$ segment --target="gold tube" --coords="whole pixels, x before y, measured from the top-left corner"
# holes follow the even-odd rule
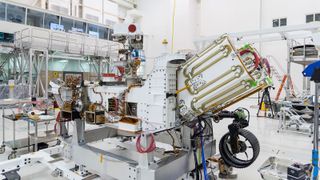
[[[217,55],[218,53],[223,52],[226,48],[227,45],[223,46],[211,54],[203,60],[204,61],[199,62],[191,68],[191,72],[192,74],[195,70],[196,69],[209,60],[213,57]]]
[[[210,90],[203,94],[198,97],[195,98],[195,102],[196,102],[209,94],[225,85],[225,84],[229,83],[235,79],[241,77],[241,76],[244,72],[242,68],[240,67],[242,66],[238,66],[240,69],[240,71],[238,75],[234,77],[232,77],[221,83]]]
[[[227,36],[227,41],[228,41],[233,51],[236,52],[236,57],[237,55],[238,59],[242,65],[244,67],[245,67],[243,63],[243,61],[240,56],[236,49],[231,42],[230,38],[228,37]],[[245,68],[243,69],[247,72],[251,79],[254,79],[251,75],[249,71]]]
[[[198,90],[197,88],[198,93],[207,87],[216,82],[220,79],[224,77],[234,71],[231,69],[227,71],[216,78],[210,81],[203,86],[201,86]]]
[[[236,103],[247,97],[252,95],[261,90],[267,87],[267,86],[268,85],[264,84],[262,85],[261,85],[253,89],[245,94],[238,97],[224,106],[219,108],[212,111],[214,113],[218,112]]]
[[[183,91],[187,89],[189,89],[190,86],[188,86],[190,85],[186,86],[176,91],[176,94],[178,94]]]
[[[216,82],[220,79],[221,79],[233,71],[235,71],[239,69],[240,69],[240,71],[239,75],[241,76],[242,73],[243,75],[243,71],[241,67],[241,66],[237,65],[238,66],[234,66],[229,70],[222,74],[218,77],[210,81],[203,86],[198,89],[196,94],[198,93],[212,84]],[[236,68],[233,68],[234,67]],[[188,89],[189,91],[189,88]]]
[[[204,107],[205,109],[205,106],[216,99],[221,96],[225,96],[224,95],[229,93],[230,92],[231,92],[235,89],[241,86],[243,86],[242,83],[238,83],[228,89],[218,94],[213,97],[212,97],[204,102],[203,102],[201,106],[203,110]]]
[[[212,107],[217,106],[219,105],[224,103],[222,102],[226,102],[235,96],[240,94],[246,91],[247,89],[248,88],[244,87],[238,90],[238,91],[231,94],[226,97],[223,98],[217,102],[208,106],[209,107],[206,107],[207,103],[205,106],[201,106],[203,111],[207,111],[209,109],[214,108]],[[208,104],[210,103],[209,101]]]
[[[205,49],[201,52],[198,54],[197,54],[194,56],[189,60],[182,66],[183,70],[183,73],[186,78],[188,74],[187,75],[187,70],[189,66],[199,58],[201,57],[213,49],[218,45],[222,43],[227,37],[228,36],[224,35],[223,36],[212,43],[209,47]]]
[[[200,112],[199,109],[196,108],[195,105],[196,102],[201,99],[205,96],[208,94],[209,94],[214,91],[210,91],[206,93],[206,95],[204,95],[202,94],[203,97],[197,97],[193,99],[191,103],[191,107],[193,110],[198,112],[199,113]],[[229,89],[234,89],[241,86],[242,84],[242,82],[238,83]],[[210,101],[213,101],[211,99],[213,98],[211,98]]]
[[[211,89],[197,97],[194,98],[195,103],[196,102],[203,98],[214,91],[215,91],[220,88],[224,86],[225,84],[229,83],[235,79],[236,79],[236,77],[232,77],[223,82]]]
[[[192,69],[190,74],[191,78],[192,78],[200,74],[212,66],[220,61],[224,58],[228,56],[231,52],[231,48],[227,45],[224,47],[228,50],[227,51],[223,53],[223,55],[218,58],[217,59],[213,61],[209,64],[195,73],[196,74],[193,74],[195,69]],[[204,64],[207,60],[211,59],[213,57],[208,57],[209,59],[206,59],[205,62],[201,62],[200,66],[201,65]]]
[[[189,85],[190,80],[188,78],[185,82],[187,88],[190,94],[195,95],[197,94],[204,89],[210,85],[216,82],[220,79],[224,77],[233,71],[231,70],[233,69],[231,69],[227,71],[223,73],[223,74],[216,78],[210,81],[204,85],[202,86],[198,89],[194,90],[191,85]]]
[[[234,80],[236,78],[232,77],[228,79],[222,83],[221,83],[213,88],[204,93],[199,96],[195,98],[194,99],[195,103],[196,102],[203,98],[214,91],[220,88],[226,84]]]

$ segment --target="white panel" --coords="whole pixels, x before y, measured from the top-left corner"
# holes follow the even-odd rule
[[[98,17],[98,21],[96,22],[102,23],[102,12],[101,14],[102,8],[102,0],[83,0],[83,12],[84,18],[93,21],[95,21],[93,17]]]
[[[110,22],[110,21],[114,22],[118,22],[118,18],[117,16],[119,13],[119,6],[115,3],[111,2],[107,0],[105,0],[104,3],[104,13],[105,11],[104,18],[104,23],[109,24],[105,22]]]
[[[48,3],[49,10],[63,14],[69,15],[70,13],[70,0],[49,0]]]
[[[181,59],[185,57],[181,56],[174,56],[165,56],[157,58],[155,62],[154,68],[147,78],[142,87],[133,87],[128,94],[127,99],[128,102],[134,102],[138,103],[137,110],[138,108],[138,113],[137,117],[142,120],[142,131],[151,131],[155,132],[174,127],[176,122],[175,113],[175,107],[176,97],[173,96],[167,97],[167,94],[171,94],[175,93],[175,88],[168,88],[169,81],[175,79],[176,75],[176,65],[169,64],[170,60],[175,59]]]
[[[115,3],[111,2],[107,0],[105,0],[104,3],[104,11],[112,14],[117,14],[118,12],[118,5]]]
[[[145,35],[144,38],[144,43],[145,54],[147,59],[146,68],[146,72],[149,72],[153,65],[153,58],[163,54],[164,53],[171,53],[172,27],[173,5],[174,0],[140,0],[136,3],[138,3],[137,8],[141,13],[143,17],[140,20],[142,31]],[[194,49],[193,40],[197,35],[197,32],[199,28],[199,23],[198,19],[199,7],[201,1],[193,0],[176,0],[175,28],[174,39],[174,43],[173,52],[184,49]],[[163,45],[162,42],[165,38],[168,42],[168,45]]]
[[[255,30],[259,28],[259,0],[243,0],[239,1],[233,0],[227,0],[223,1],[217,0],[201,0],[201,23],[200,21],[201,28],[201,32],[200,34],[205,36],[209,35],[218,34],[223,34],[229,32],[237,32],[242,31]]]
[[[83,5],[86,6],[97,9],[101,9],[102,1],[103,0],[83,0]]]

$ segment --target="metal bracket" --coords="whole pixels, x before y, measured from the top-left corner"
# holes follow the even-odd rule
[[[21,178],[19,174],[16,172],[20,170],[21,169],[17,169],[15,170],[9,171],[2,174],[5,176],[5,180],[20,180]]]

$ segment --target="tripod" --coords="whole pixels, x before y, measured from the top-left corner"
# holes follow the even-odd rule
[[[271,101],[269,89],[271,87],[268,87],[264,89],[262,96],[259,103],[259,108],[257,114],[258,117],[262,117],[260,116],[259,115],[260,111],[262,107],[262,103],[266,103],[264,104],[267,105],[270,107],[271,113],[271,117],[274,118],[274,113]],[[264,117],[266,117],[266,112],[265,115]]]

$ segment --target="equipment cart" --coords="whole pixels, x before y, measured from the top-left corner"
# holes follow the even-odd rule
[[[3,140],[2,145],[0,149],[0,153],[4,153],[5,151],[5,147],[7,146],[11,148],[12,150],[9,156],[8,155],[8,159],[12,159],[16,158],[16,154],[17,150],[24,148],[28,148],[29,153],[30,151],[30,146],[33,146],[33,150],[34,152],[39,150],[39,144],[44,143],[52,142],[58,140],[56,134],[55,134],[53,129],[49,129],[49,124],[55,121],[55,117],[50,115],[39,115],[39,119],[35,120],[31,118],[30,118],[26,115],[17,115],[13,114],[9,115],[5,115],[4,107],[2,113],[3,111],[2,120],[3,124],[2,128],[3,134]],[[18,139],[16,139],[16,123],[19,121],[23,121],[27,122],[27,137]],[[11,140],[6,139],[5,127],[5,123],[9,121],[12,123],[13,131],[12,130],[13,135]],[[39,126],[42,125],[43,123],[46,127],[44,131],[39,131]],[[44,135],[40,136],[40,133]],[[31,127],[33,126],[34,128]]]

